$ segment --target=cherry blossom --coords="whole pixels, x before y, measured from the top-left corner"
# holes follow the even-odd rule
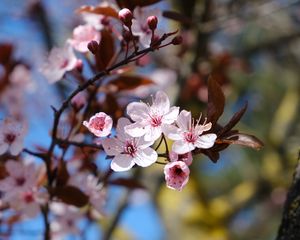
[[[33,86],[31,79],[31,74],[28,68],[26,67],[22,64],[19,64],[15,66],[11,74],[10,75],[10,82],[16,86],[21,87],[22,89],[26,88],[28,89],[33,87],[32,84]]]
[[[1,122],[0,123],[0,155],[1,155],[9,151],[11,155],[17,155],[22,151],[23,147],[24,135],[25,137],[26,130],[24,125],[12,119],[8,118]]]
[[[73,31],[73,37],[72,39],[68,39],[68,43],[76,50],[84,53],[89,51],[87,47],[88,43],[92,41],[96,41],[99,42],[100,40],[100,34],[93,26],[89,25],[78,25]]]
[[[69,180],[69,184],[79,188],[80,189],[88,196],[91,204],[100,214],[103,213],[103,209],[105,204],[106,196],[106,191],[102,184],[99,184],[99,180],[94,175],[85,173],[80,173],[78,174],[74,174]]]
[[[49,197],[47,193],[45,192],[38,192],[36,188],[32,188],[31,190],[22,191],[17,194],[11,199],[9,203],[10,207],[19,212],[26,217],[32,218],[33,217],[37,216],[40,212],[40,206],[46,203]]]
[[[172,162],[177,161],[181,161],[185,162],[189,167],[191,165],[193,160],[192,155],[192,153],[190,152],[183,154],[178,154],[173,151],[172,150],[169,154],[169,157]]]
[[[187,183],[189,179],[190,170],[189,170],[188,166],[185,162],[181,161],[175,161],[165,165],[164,169],[164,173],[166,182],[168,188],[176,190],[181,191],[182,189]]]
[[[65,72],[73,70],[77,65],[78,61],[75,55],[71,46],[70,45],[66,45],[62,48],[58,48],[56,47],[52,49],[50,53],[47,61],[42,68],[41,71],[46,78],[48,79],[49,83],[54,83],[61,79],[65,73]]]
[[[145,47],[149,47],[151,42],[152,34],[152,32],[148,25],[148,20],[147,22],[148,17],[153,16],[157,16],[155,17],[159,19],[161,16],[161,11],[157,9],[151,9],[136,7],[133,13],[134,17],[132,21],[132,25],[131,27],[133,35],[139,36],[139,40],[141,44]]]
[[[207,149],[213,146],[215,141],[217,137],[214,133],[207,134],[203,134],[203,132],[210,130],[212,125],[211,123],[207,123],[201,124],[199,123],[200,119],[197,121],[196,125],[192,124],[192,120],[191,113],[185,110],[182,110],[179,115],[176,121],[177,127],[173,125],[169,125],[166,130],[168,138],[175,141],[172,146],[173,151],[178,154],[184,154],[190,152],[196,148]]]
[[[29,191],[37,185],[38,179],[41,169],[36,167],[34,163],[30,163],[26,164],[12,160],[8,160],[5,164],[6,171],[9,175],[5,178],[0,181],[0,189],[4,194],[3,201],[9,202],[14,199],[16,195]]]
[[[135,123],[129,125],[125,127],[125,131],[132,137],[139,137],[144,136],[144,141],[154,141],[159,138],[166,127],[171,124],[176,120],[179,113],[179,107],[170,107],[170,102],[168,97],[163,91],[158,91],[155,96],[153,100],[153,104],[150,106],[142,102],[136,102],[130,103],[127,107],[127,113]]]
[[[50,226],[52,234],[52,239],[58,240],[59,239],[65,239],[65,235],[69,234],[73,234],[75,235],[80,234],[80,231],[77,225],[78,221],[78,220],[82,219],[83,215],[83,213],[77,208],[73,206],[62,203],[57,202],[53,202],[50,206],[51,211],[55,215],[55,219],[51,221]]]
[[[117,126],[117,136],[114,138],[110,138],[103,140],[103,147],[108,156],[114,156],[111,163],[111,168],[115,171],[126,171],[132,168],[136,164],[142,167],[147,167],[154,163],[157,159],[157,152],[150,147],[154,142],[146,141],[142,138],[138,138],[132,137],[125,132],[124,129],[131,122],[126,118],[119,118]]]
[[[95,136],[100,137],[104,137],[109,135],[110,134],[113,122],[112,118],[105,113],[103,112],[99,112],[90,118],[88,122],[86,121],[83,122],[83,125],[87,127],[91,133],[92,132]]]

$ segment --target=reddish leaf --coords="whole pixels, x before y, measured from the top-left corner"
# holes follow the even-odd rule
[[[142,189],[146,188],[140,183],[134,179],[120,178],[119,178],[112,180],[108,181],[108,184],[116,185],[126,187],[131,189],[140,188],[144,188]]]
[[[0,44],[0,64],[6,65],[10,59],[11,56],[13,51],[13,47],[12,45],[7,43],[2,43],[4,44]]]
[[[239,122],[241,118],[244,114],[247,108],[248,104],[246,103],[243,107],[243,108],[239,110],[239,111],[235,113],[228,123],[218,132],[218,136],[220,137],[221,136],[230,130]]]
[[[209,78],[208,83],[208,100],[207,111],[208,121],[212,122],[213,126],[214,125],[222,114],[224,110],[225,102],[225,97],[220,85],[212,78]]]
[[[66,163],[64,161],[60,161],[59,166],[58,164],[57,175],[57,186],[60,187],[64,186],[66,185],[69,178],[69,174],[66,167]]]
[[[112,59],[114,55],[115,50],[114,45],[114,39],[109,31],[105,30],[102,30],[101,33],[101,39],[99,45],[98,50],[96,53],[96,64],[99,71],[104,70],[105,70],[108,65]]]
[[[185,16],[180,13],[172,11],[163,11],[163,16],[170,19],[181,22],[182,23],[187,25],[191,25],[192,24],[192,20],[189,18]]]
[[[109,85],[112,85],[117,88],[117,91],[127,90],[131,90],[136,88],[140,86],[146,85],[153,84],[153,81],[145,77],[141,76],[135,76],[123,75],[119,75],[118,77],[110,82]]]
[[[118,20],[118,12],[113,7],[109,6],[95,6],[97,7],[91,6],[83,6],[76,10],[77,13],[90,13],[102,15],[109,17],[117,18]]]
[[[241,133],[237,133],[232,135],[231,136],[221,140],[222,141],[225,143],[232,144],[236,144],[253,148],[258,150],[264,146],[263,142],[256,137],[255,136]]]
[[[131,10],[138,6],[141,7],[148,6],[159,2],[163,0],[116,0],[117,3],[120,8],[127,8]]]
[[[66,186],[64,187],[58,187],[52,190],[51,192],[53,196],[55,196],[64,202],[64,203],[76,206],[77,207],[81,207],[85,206],[88,202],[89,199],[87,195],[85,194],[79,189],[75,187],[71,186]]]

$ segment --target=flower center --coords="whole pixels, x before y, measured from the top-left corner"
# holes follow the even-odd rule
[[[190,131],[191,132],[188,132],[184,133],[184,137],[187,142],[195,144],[194,143],[196,142],[197,138],[197,137],[194,133]]]
[[[137,150],[137,148],[133,142],[131,141],[129,142],[127,142],[125,147],[124,152],[132,157],[134,157],[135,154]]]
[[[5,142],[9,144],[13,143],[16,138],[16,135],[11,133],[9,133],[5,135]]]
[[[105,124],[105,117],[96,117],[92,119],[90,124],[92,128],[93,128],[97,130],[103,131]]]
[[[34,198],[32,192],[29,192],[25,193],[23,197],[24,197],[24,201],[27,203],[31,203],[34,202]]]
[[[152,127],[157,127],[161,125],[162,123],[162,116],[151,116],[150,115],[151,119],[150,123]]]
[[[174,174],[180,176],[184,173],[183,172],[181,168],[177,167],[175,167],[174,170]]]
[[[63,69],[67,66],[69,62],[68,59],[64,59],[60,66],[61,69]]]
[[[18,177],[20,178],[15,179],[17,186],[23,186],[25,182],[26,181],[24,177]]]

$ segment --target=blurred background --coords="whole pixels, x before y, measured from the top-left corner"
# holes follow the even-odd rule
[[[222,86],[226,96],[225,111],[220,121],[224,124],[248,101],[248,110],[237,127],[241,131],[255,135],[265,143],[264,149],[257,151],[237,146],[231,146],[223,152],[217,163],[213,163],[205,156],[195,157],[189,182],[182,192],[173,191],[165,187],[162,166],[158,165],[146,169],[139,173],[141,181],[148,187],[148,192],[140,190],[129,191],[115,187],[109,191],[106,211],[107,217],[86,227],[84,237],[70,237],[70,239],[99,239],[114,218],[118,223],[113,239],[131,239],[240,240],[266,240],[275,238],[281,220],[282,208],[287,190],[291,182],[297,159],[300,146],[300,16],[300,1],[294,0],[164,0],[152,7],[179,12],[182,14],[180,22],[166,19],[160,24],[165,29],[179,29],[184,39],[182,46],[163,49],[151,57],[151,65],[137,70],[142,73],[154,73],[155,69],[161,69],[158,81],[161,87],[169,93],[174,104],[191,111],[197,116],[204,111],[207,98],[206,82],[209,75],[213,75]],[[84,0],[42,0],[0,0],[0,43],[12,43],[15,49],[14,54],[15,58],[24,60],[31,67],[33,86],[25,93],[23,113],[30,125],[25,146],[31,148],[39,139],[39,144],[47,147],[50,141],[48,133],[52,120],[52,113],[49,106],[57,104],[64,96],[65,84],[51,85],[38,73],[42,61],[53,46],[62,46],[73,30],[82,20],[74,11],[81,5],[96,5],[100,1]],[[43,230],[43,221],[39,218],[26,221],[16,225],[9,239],[39,239],[39,232]],[[8,97],[2,95],[0,104],[4,105]],[[0,112],[1,119],[8,114],[3,108]]]

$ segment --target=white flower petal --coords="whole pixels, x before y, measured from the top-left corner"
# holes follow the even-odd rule
[[[132,102],[134,103],[130,103],[127,107],[127,113],[133,121],[139,121],[144,120],[149,118],[149,106],[146,104],[142,102]]]
[[[149,131],[148,130],[144,136],[144,140],[147,141],[152,142],[156,140],[160,137],[162,132],[162,128],[159,126],[155,127],[151,127]]]
[[[172,149],[175,153],[180,154],[184,154],[191,151],[195,149],[195,146],[191,143],[185,142],[187,141],[180,140],[179,141],[175,141],[172,146]]]
[[[10,147],[10,151],[11,155],[15,156],[19,154],[22,151],[23,147],[23,139],[17,138],[19,139],[17,139],[12,143]]]
[[[144,124],[140,122],[138,122],[125,126],[125,132],[132,137],[140,137],[144,135],[147,131],[149,128],[150,127],[146,127],[145,124]]]
[[[162,128],[163,133],[170,139],[173,140],[182,140],[183,138],[182,134],[180,129],[173,125],[163,125]]]
[[[212,125],[212,123],[210,122],[204,125],[198,125],[195,127],[195,131],[197,135],[201,135],[204,131],[207,131],[211,129]]]
[[[183,130],[189,130],[191,126],[191,112],[185,111],[187,110],[182,110],[178,116],[177,121],[176,121],[179,128],[181,128]]]
[[[161,113],[164,114],[168,113],[170,109],[170,102],[168,97],[166,93],[162,91],[158,91],[155,96],[153,103],[154,104],[150,107],[155,109]]]
[[[197,139],[197,140],[195,144],[196,147],[199,148],[206,149],[210,148],[214,145],[215,139],[216,141],[217,135],[215,134],[206,134],[201,136]]]
[[[115,138],[107,138],[102,141],[102,145],[107,155],[113,156],[117,155],[122,152],[122,146],[120,142]]]
[[[179,107],[171,107],[168,113],[163,116],[162,121],[162,122],[166,124],[170,124],[174,123],[178,116],[179,112]]]
[[[112,159],[111,166],[112,170],[117,171],[126,171],[132,168],[134,165],[135,164],[132,157],[126,154],[120,154],[116,156]]]
[[[13,178],[23,177],[24,175],[24,166],[20,163],[16,161],[12,160],[10,160],[5,163],[5,167],[10,176],[15,177]]]
[[[1,142],[0,145],[0,155],[4,154],[7,150],[8,150],[9,146],[7,143],[3,142]]]
[[[138,150],[137,154],[136,152],[136,157],[133,159],[136,164],[142,167],[147,167],[151,165],[155,162],[156,162],[158,156],[156,151],[149,147],[143,150]]]

